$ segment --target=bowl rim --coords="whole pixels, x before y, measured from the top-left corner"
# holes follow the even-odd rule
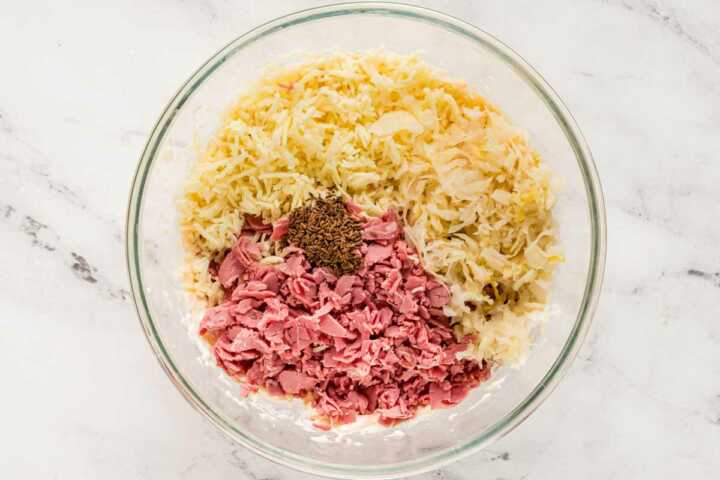
[[[604,202],[600,180],[589,148],[572,116],[559,97],[539,73],[514,51],[487,32],[458,18],[425,7],[389,2],[354,2],[334,4],[306,9],[282,16],[261,25],[236,38],[211,57],[184,83],[164,109],[152,131],[137,165],[130,192],[126,220],[126,260],[133,299],[142,328],[155,356],[170,380],[189,403],[216,427],[242,446],[276,463],[308,473],[335,478],[382,478],[414,475],[432,470],[469,455],[493,443],[514,429],[539,407],[562,379],[578,352],[591,324],[599,299],[605,267],[606,247],[606,220]],[[591,225],[590,260],[583,297],[574,325],[558,357],[538,384],[523,401],[480,435],[463,444],[410,460],[380,467],[369,465],[354,465],[320,462],[259,441],[239,430],[211,408],[193,389],[177,368],[155,328],[146,298],[140,273],[138,237],[143,192],[148,174],[164,137],[181,107],[214,71],[236,52],[255,41],[286,28],[330,17],[355,15],[359,14],[401,18],[428,23],[475,41],[509,65],[543,101],[563,131],[574,152],[585,186]]]

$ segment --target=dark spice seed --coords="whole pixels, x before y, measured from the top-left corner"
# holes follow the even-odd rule
[[[334,196],[327,198],[316,198],[291,213],[289,221],[288,239],[289,243],[303,249],[308,260],[314,267],[325,267],[337,275],[352,273],[360,269],[361,259],[358,250],[362,240],[362,226],[360,222],[352,218],[343,201],[340,197]]]
[[[494,301],[496,296],[495,292],[495,288],[490,284],[488,284],[484,286],[482,291],[485,295],[489,297]]]

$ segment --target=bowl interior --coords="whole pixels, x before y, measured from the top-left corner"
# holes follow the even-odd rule
[[[582,140],[575,137],[572,123],[536,74],[511,52],[484,33],[442,15],[410,7],[342,6],[315,10],[280,19],[238,39],[202,68],[179,93],[161,119],[149,143],[135,181],[129,215],[128,247],[131,277],[140,315],[154,349],[176,384],[191,402],[236,440],[270,458],[309,471],[337,476],[380,476],[417,472],[485,445],[517,424],[538,405],[548,386],[553,386],[577,347],[589,320],[598,265],[598,198],[592,198],[592,167],[584,163]],[[562,181],[555,212],[567,261],[557,271],[552,289],[548,323],[544,324],[524,366],[518,369],[504,368],[457,407],[433,412],[392,428],[378,427],[367,421],[325,432],[312,428],[307,409],[299,401],[287,402],[260,395],[241,400],[237,387],[213,363],[204,344],[197,339],[196,328],[202,311],[188,299],[178,279],[183,260],[176,205],[191,163],[218,126],[222,114],[270,61],[291,63],[304,53],[332,50],[359,51],[379,48],[399,53],[419,52],[427,62],[466,80],[528,132],[531,144]]]

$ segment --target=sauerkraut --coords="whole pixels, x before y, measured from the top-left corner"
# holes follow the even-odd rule
[[[186,278],[192,292],[214,305],[223,294],[206,269],[234,243],[246,215],[255,215],[270,223],[284,216],[312,196],[334,188],[374,216],[394,207],[406,225],[406,236],[416,246],[425,268],[445,283],[452,293],[446,310],[459,336],[475,335],[468,354],[479,360],[511,363],[522,359],[531,341],[529,317],[545,308],[547,287],[554,267],[561,260],[551,211],[555,198],[550,187],[551,174],[528,143],[527,135],[463,81],[452,78],[424,63],[418,56],[377,52],[324,55],[296,65],[270,69],[240,97],[192,171],[181,205],[181,231],[191,257]]]

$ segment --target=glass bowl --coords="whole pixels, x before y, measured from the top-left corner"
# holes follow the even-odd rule
[[[306,472],[340,478],[386,478],[414,474],[433,469],[492,444],[530,415],[557,385],[577,353],[589,327],[598,300],[605,260],[605,215],[599,180],[588,148],[573,118],[547,83],[520,56],[487,33],[460,20],[424,8],[382,3],[351,3],[306,10],[271,21],[239,37],[207,61],[182,87],[164,110],[147,143],[134,177],[127,217],[127,261],[134,300],[144,332],[162,367],[183,396],[200,412],[236,442],[269,459]],[[296,53],[333,50],[362,51],[379,48],[400,53],[419,52],[427,62],[465,79],[529,133],[531,143],[563,182],[555,212],[567,261],[558,269],[552,286],[548,320],[521,368],[500,368],[489,381],[454,408],[435,411],[389,429],[361,423],[323,432],[312,428],[303,404],[257,395],[241,400],[236,387],[213,363],[194,329],[201,311],[189,301],[178,279],[183,260],[176,203],[196,153],[218,127],[221,114],[270,60],[291,59]]]

